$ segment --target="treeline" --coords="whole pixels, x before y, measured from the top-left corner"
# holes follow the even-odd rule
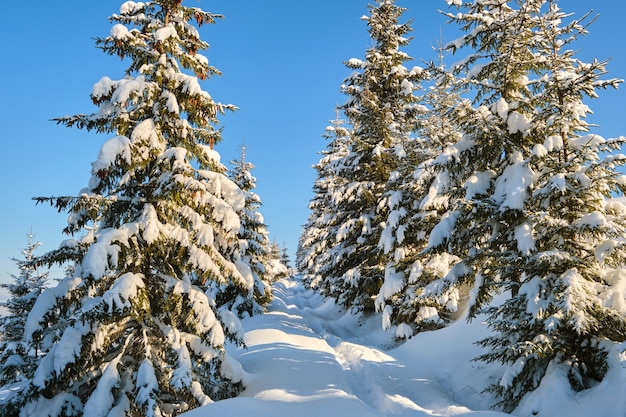
[[[606,139],[594,134],[586,118],[591,111],[586,103],[602,89],[615,88],[623,81],[604,78],[606,61],[583,62],[576,57],[575,39],[586,33],[587,23],[560,9],[556,0],[471,1],[449,0],[448,22],[461,30],[462,36],[440,48],[436,58],[420,67],[406,68],[411,58],[401,50],[410,43],[411,22],[401,22],[403,9],[390,0],[378,0],[365,19],[372,42],[363,59],[350,59],[345,65],[353,71],[340,87],[347,98],[325,135],[329,141],[318,164],[310,215],[299,242],[297,264],[306,285],[354,312],[380,312],[384,328],[394,329],[399,340],[423,331],[441,328],[460,318],[484,315],[493,335],[479,342],[487,350],[476,360],[503,363],[504,374],[491,387],[504,411],[512,411],[525,394],[538,387],[549,366],[563,367],[574,390],[582,390],[600,381],[608,369],[607,356],[610,349],[626,339],[625,305],[626,255],[625,248],[626,206],[621,198],[626,188],[625,178],[619,171],[626,157],[615,152],[622,148],[625,138]],[[443,64],[450,54],[458,61],[453,67]]]
[[[262,200],[255,194],[256,180],[251,173],[253,165],[245,159],[245,149],[228,170],[212,147],[222,139],[217,116],[237,109],[234,105],[216,103],[199,82],[219,73],[199,51],[209,48],[197,29],[222,17],[197,8],[183,6],[179,0],[159,0],[152,2],[125,2],[110,19],[113,24],[109,36],[95,40],[104,53],[129,60],[129,67],[119,80],[104,77],[94,85],[90,97],[98,111],[55,119],[58,124],[110,135],[93,164],[87,186],[76,196],[35,198],[38,203],[48,203],[69,215],[65,233],[71,236],[56,248],[38,257],[32,253],[38,245],[30,236],[24,259],[17,261],[21,272],[8,287],[10,298],[4,305],[9,313],[0,320],[0,414],[4,416],[173,416],[213,401],[237,395],[243,388],[243,369],[224,349],[226,342],[244,346],[241,318],[260,313],[271,300],[271,282],[289,274],[284,253],[270,240],[260,209]],[[37,270],[54,265],[66,267],[66,275],[55,282],[47,281]]]

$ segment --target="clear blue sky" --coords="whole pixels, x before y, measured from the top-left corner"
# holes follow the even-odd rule
[[[245,142],[248,160],[256,165],[257,191],[264,203],[262,212],[269,227],[271,239],[288,247],[292,262],[302,226],[306,221],[315,173],[312,167],[326,143],[321,136],[330,119],[335,118],[335,104],[343,104],[346,97],[339,92],[340,85],[350,72],[342,63],[351,58],[363,58],[365,50],[371,46],[366,25],[359,17],[368,13],[367,0],[266,1],[246,0],[185,0],[184,4],[224,15],[225,19],[201,30],[201,37],[212,46],[205,54],[211,63],[223,72],[223,76],[203,82],[203,87],[219,102],[235,104],[241,110],[222,119],[223,142],[216,147],[225,163],[238,158],[240,145]],[[0,206],[0,281],[7,281],[16,270],[10,257],[21,257],[19,250],[25,247],[27,233],[31,230],[42,244],[37,254],[53,249],[65,238],[61,233],[66,221],[66,213],[58,213],[49,206],[34,206],[33,196],[76,195],[90,178],[90,166],[106,136],[58,126],[50,118],[96,111],[89,97],[93,84],[103,76],[120,79],[129,63],[95,49],[93,37],[107,37],[110,27],[107,17],[118,11],[122,0],[65,0],[61,2],[37,0],[28,2],[9,1],[3,4],[3,23],[0,27],[0,37],[3,41],[3,63],[0,67],[0,133],[5,151],[0,166],[0,191],[4,201]],[[560,7],[580,17],[592,7],[599,18],[589,29],[590,34],[577,43],[582,60],[610,59],[609,77],[626,78],[626,55],[624,29],[626,2],[622,0],[604,0],[593,2],[582,0],[561,0]],[[445,41],[455,39],[459,32],[437,10],[447,10],[446,0],[398,0],[398,5],[408,8],[403,20],[413,19],[413,41],[405,51],[418,60],[435,58],[431,49],[442,33]],[[608,137],[625,135],[626,84],[617,91],[600,91],[600,98],[589,103],[595,114],[588,120],[601,126],[593,132]]]

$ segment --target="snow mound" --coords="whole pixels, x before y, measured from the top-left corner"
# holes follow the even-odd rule
[[[203,417],[207,416],[236,417],[251,415],[258,417],[304,417],[337,416],[345,417],[440,416],[494,417],[514,415],[520,417],[586,417],[590,416],[611,417],[623,414],[626,403],[626,344],[613,346],[609,354],[610,369],[603,382],[588,390],[576,394],[568,387],[566,371],[556,366],[551,368],[539,388],[527,396],[511,415],[492,410],[496,400],[483,390],[503,373],[499,365],[471,361],[483,351],[473,343],[489,335],[489,330],[480,317],[470,322],[462,319],[441,330],[421,333],[399,346],[395,339],[396,329],[382,330],[381,315],[357,316],[345,312],[332,301],[304,289],[297,279],[279,281],[274,286],[274,299],[267,313],[242,320],[247,350],[228,347],[228,351],[243,367],[246,389],[239,397],[215,402],[185,413],[183,417]]]
[[[611,417],[622,415],[626,405],[626,343],[609,345],[608,357],[609,369],[603,381],[583,392],[572,392],[567,379],[567,369],[558,365],[551,365],[539,387],[524,398],[511,415],[492,410],[496,400],[483,390],[502,375],[501,365],[471,361],[483,351],[474,343],[489,335],[489,330],[480,317],[470,322],[462,319],[441,330],[419,333],[400,346],[394,336],[397,329],[382,330],[381,315],[355,315],[345,312],[331,300],[326,300],[311,291],[305,290],[298,279],[285,279],[274,284],[274,299],[266,314],[246,318],[242,322],[247,348],[243,350],[227,344],[227,354],[241,364],[240,374],[246,387],[239,397],[215,402],[203,401],[206,405],[182,414],[186,417],[203,417],[207,416],[236,417],[251,415],[258,417],[309,417],[330,416],[353,417],[422,417],[442,416],[503,417],[513,415],[519,417],[589,417]],[[142,368],[144,383],[139,393],[149,399],[153,374],[150,363]],[[57,361],[73,361],[73,350],[67,349],[62,354],[48,355]],[[115,368],[106,369],[103,384],[113,383],[116,378]],[[59,363],[50,362],[48,375],[38,375],[39,379],[48,377]],[[95,395],[89,407],[108,401]],[[0,391],[0,400],[11,393]],[[71,329],[78,336],[81,329]]]
[[[246,390],[237,398],[216,402],[185,413],[184,417],[200,417],[214,415],[225,417],[243,415],[317,417],[321,415],[349,417],[418,416],[496,416],[505,414],[489,411],[474,411],[467,405],[489,407],[480,391],[480,385],[468,382],[477,375],[481,375],[480,383],[484,383],[483,372],[468,361],[478,352],[472,342],[483,336],[485,331],[480,323],[468,325],[464,322],[439,332],[419,335],[398,348],[394,338],[395,330],[383,331],[379,316],[355,316],[344,312],[336,305],[303,288],[297,280],[282,280],[273,287],[275,297],[267,313],[243,320],[247,350],[229,349],[229,353],[239,361],[244,369]]]

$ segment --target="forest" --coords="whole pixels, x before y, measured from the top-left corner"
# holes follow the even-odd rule
[[[525,410],[523,401],[559,370],[573,395],[598,387],[613,366],[622,367],[626,327],[626,175],[622,173],[624,137],[602,138],[585,119],[592,111],[587,101],[623,82],[607,76],[606,61],[581,62],[572,43],[587,33],[588,14],[578,21],[559,7],[557,0],[448,0],[447,18],[463,35],[438,47],[438,58],[409,68],[410,56],[402,50],[411,42],[412,22],[403,20],[404,9],[393,0],[375,0],[364,17],[371,43],[363,59],[353,58],[344,63],[351,73],[340,86],[346,99],[325,134],[327,144],[317,164],[308,221],[303,227],[293,268],[285,252],[270,238],[244,145],[239,159],[223,165],[215,147],[223,138],[217,120],[237,107],[216,102],[203,87],[218,71],[201,52],[209,47],[197,28],[216,23],[222,16],[172,0],[148,2],[126,1],[111,18],[111,34],[94,42],[106,54],[130,63],[122,78],[101,77],[89,95],[98,111],[54,119],[60,125],[109,135],[93,164],[87,187],[75,196],[34,198],[68,215],[67,238],[55,249],[36,256],[39,243],[30,235],[12,283],[2,285],[10,292],[0,324],[0,413],[4,416],[174,416],[245,394],[250,378],[232,349],[246,349],[251,341],[247,323],[275,313],[291,287],[317,302],[313,310],[330,306],[348,322],[377,323],[391,349],[477,319],[489,330],[474,345],[482,349],[470,361],[499,369],[484,388],[494,410],[514,414]],[[62,265],[66,276],[51,283],[43,269]],[[447,53],[458,59],[454,65],[445,65]]]

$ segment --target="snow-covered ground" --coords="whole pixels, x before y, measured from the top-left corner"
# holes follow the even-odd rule
[[[247,348],[228,350],[242,365],[246,374],[246,390],[237,398],[220,401],[185,413],[183,417],[202,417],[206,416],[235,417],[250,415],[257,417],[329,417],[452,416],[492,417],[509,415],[491,410],[494,399],[482,391],[500,371],[499,365],[488,365],[470,360],[481,352],[473,343],[489,333],[479,318],[469,323],[462,320],[442,330],[420,334],[400,346],[394,346],[390,337],[380,329],[380,318],[360,319],[350,315],[342,315],[333,304],[304,289],[297,280],[284,280],[275,285],[275,298],[266,314],[244,320]],[[610,354],[611,368],[603,382],[586,391],[575,393],[568,388],[566,375],[559,369],[550,370],[542,385],[527,397],[514,413],[518,416],[562,417],[626,417],[626,354],[620,354],[626,346],[616,347]]]

